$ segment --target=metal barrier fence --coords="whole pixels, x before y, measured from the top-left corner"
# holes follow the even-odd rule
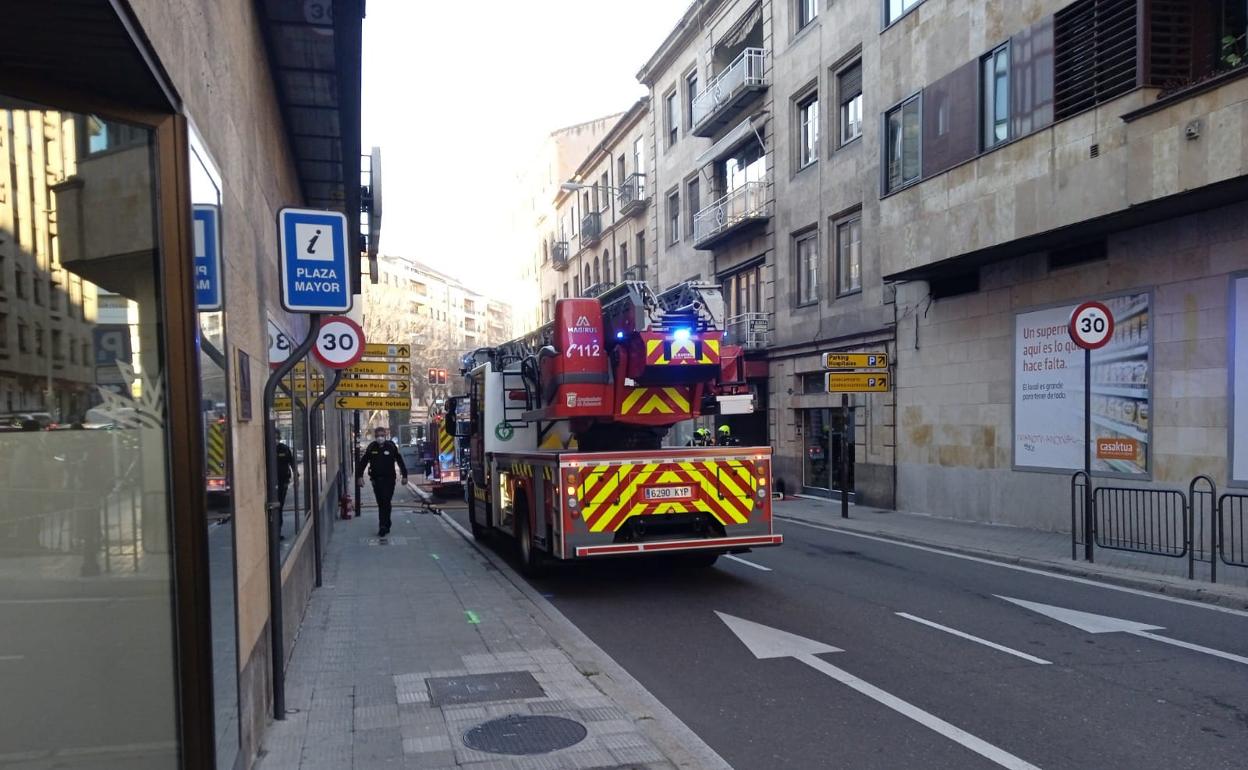
[[[1188,579],[1194,578],[1196,562],[1208,563],[1211,582],[1216,582],[1218,564],[1248,568],[1248,493],[1225,493],[1219,498],[1215,481],[1206,475],[1196,476],[1186,489],[1109,486],[1093,486],[1091,521],[1086,510],[1088,475],[1080,470],[1071,477],[1071,557],[1078,560],[1080,545],[1085,547],[1085,559],[1094,560],[1094,548],[1088,548],[1089,523],[1092,544],[1098,548],[1173,558],[1187,558]]]
[[[145,553],[165,550],[165,543],[152,542],[153,533],[144,524],[140,491],[134,486],[100,495],[82,490],[10,489],[21,505],[0,520],[0,554],[18,554],[32,556],[67,556],[80,558],[77,568],[82,576],[140,572]],[[157,541],[164,533],[155,533]]]

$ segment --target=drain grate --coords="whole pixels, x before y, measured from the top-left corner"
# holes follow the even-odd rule
[[[427,683],[432,705],[437,706],[466,704],[545,697],[545,692],[529,671],[514,671],[498,673],[429,678]]]
[[[541,715],[512,715],[489,721],[468,730],[463,737],[465,745],[473,749],[494,754],[527,755],[546,753],[570,747],[582,741],[587,736],[587,728],[579,722],[561,717]]]

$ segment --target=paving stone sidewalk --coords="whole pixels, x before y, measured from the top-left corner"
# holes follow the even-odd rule
[[[850,519],[841,519],[839,501],[798,497],[775,502],[774,513],[779,516],[847,530],[963,552],[1035,567],[1141,585],[1190,598],[1237,606],[1248,606],[1248,569],[1219,565],[1217,584],[1208,582],[1209,564],[1196,562],[1195,580],[1186,579],[1188,560],[1097,548],[1093,565],[1071,558],[1070,533],[1058,533],[1018,527],[962,521],[921,514],[850,505]]]
[[[438,515],[395,509],[393,530],[384,543],[376,537],[377,519],[366,497],[363,518],[336,522],[325,560],[324,587],[315,591],[298,634],[287,675],[287,707],[298,710],[283,721],[271,723],[263,739],[259,770],[337,770],[375,768],[443,768],[560,770],[578,768],[669,768],[698,766],[687,761],[673,761],[651,741],[653,726],[641,730],[636,710],[628,711],[595,684],[596,671],[584,672],[572,654],[540,624],[532,603],[499,570]],[[465,746],[463,733],[488,720],[513,715],[557,715],[583,724],[587,737],[567,749],[526,756],[485,753]],[[541,688],[541,697],[440,706],[431,703],[430,678],[527,671]]]

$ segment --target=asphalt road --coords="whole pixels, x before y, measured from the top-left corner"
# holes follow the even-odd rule
[[[722,558],[713,569],[676,568],[660,562],[618,561],[562,567],[532,585],[736,768],[967,768],[1011,766],[1123,768],[1242,768],[1248,766],[1248,616],[1009,568],[782,521],[785,546],[744,555],[753,565]],[[843,650],[815,655],[813,663],[792,657],[757,658],[716,613],[720,612]],[[1160,627],[1143,633],[1196,646],[1183,647],[1128,632],[1089,633],[1086,626],[1113,622],[1073,615],[1077,627],[1005,600],[1001,596]],[[781,655],[780,646],[807,643],[773,636],[755,643]],[[466,526],[466,512],[456,505],[447,511]],[[969,635],[1009,649],[994,648],[953,633]],[[840,681],[827,673],[830,667],[846,672]]]

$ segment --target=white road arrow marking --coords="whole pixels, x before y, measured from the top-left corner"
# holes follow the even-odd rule
[[[1164,627],[1033,602],[997,595],[1001,599],[1092,634],[1117,633],[1124,633],[1179,647],[1243,664],[1248,665],[1248,657],[1241,656],[1150,633],[1154,631],[1164,630]]]
[[[906,619],[937,629],[950,634],[1041,665],[1050,665],[1051,662],[961,631],[903,612],[894,613]]]
[[[724,557],[728,559],[748,566],[761,571],[773,571],[772,568],[761,565],[730,554]]]
[[[959,728],[830,664],[816,656],[820,654],[842,652],[839,648],[717,611],[718,616],[750,651],[756,658],[765,659],[791,657],[906,717],[934,731],[1001,766],[1015,770],[1039,770],[1035,766],[966,732]]]

